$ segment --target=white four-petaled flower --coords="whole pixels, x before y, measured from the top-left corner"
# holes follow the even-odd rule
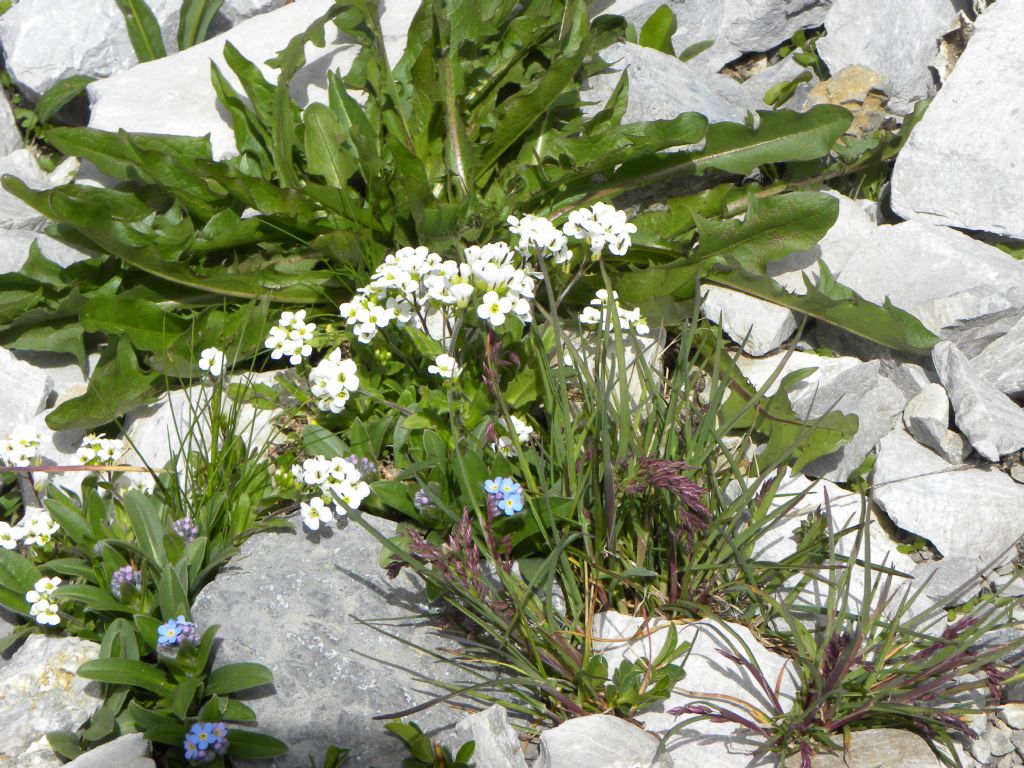
[[[202,370],[208,372],[211,377],[217,378],[222,374],[225,361],[225,356],[223,352],[215,347],[209,347],[201,351],[198,367]]]
[[[457,379],[463,369],[458,364],[455,358],[445,353],[436,356],[434,364],[428,366],[428,372],[439,376],[446,379]]]

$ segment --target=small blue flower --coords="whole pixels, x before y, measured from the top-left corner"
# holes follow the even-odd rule
[[[522,488],[520,484],[516,482],[510,477],[508,478],[497,478],[501,481],[499,487],[500,493],[504,495],[513,494],[522,494]]]
[[[176,645],[181,633],[181,628],[176,621],[172,619],[158,627],[157,632],[157,642],[158,646],[169,645]]]
[[[503,492],[501,490],[501,485],[505,479],[499,476],[485,481],[483,485],[486,492],[492,495],[499,495]]]
[[[228,728],[223,722],[209,723],[199,722],[192,725],[185,737],[183,745],[186,759],[195,764],[204,765],[213,761],[216,756],[226,754],[229,745],[228,740]]]

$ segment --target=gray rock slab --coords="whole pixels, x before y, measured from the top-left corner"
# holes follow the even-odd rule
[[[7,155],[23,147],[23,140],[10,104],[5,94],[0,94],[0,156]]]
[[[747,628],[737,624],[713,621],[676,624],[679,642],[691,642],[692,646],[686,659],[686,677],[666,700],[658,703],[637,714],[636,719],[649,731],[662,734],[685,720],[667,713],[671,709],[721,694],[742,698],[764,708],[771,708],[766,695],[746,671],[725,659],[720,652],[744,647],[769,681],[779,681],[779,697],[785,707],[792,702],[796,694],[796,676],[787,659],[764,648]],[[699,721],[674,733],[665,744],[667,754],[676,768],[698,765],[714,768],[747,768],[776,765],[777,759],[763,755],[751,756],[758,743],[746,732],[731,725]],[[623,660],[652,659],[663,649],[669,624],[658,621],[644,628],[643,619],[606,611],[594,616],[592,634],[594,650],[607,660],[610,676]]]
[[[3,392],[4,407],[0,413],[0,437],[6,437],[15,427],[29,422],[46,408],[49,397],[53,389],[53,381],[46,373],[32,365],[19,360],[13,353],[6,349],[0,347],[0,392]]]
[[[855,731],[850,734],[850,747],[847,751],[830,754],[820,754],[812,757],[812,768],[940,768],[944,765],[934,754],[924,739],[907,731],[892,729],[873,729],[864,731]],[[793,755],[784,762],[785,768],[800,768],[800,755]]]
[[[302,532],[262,534],[247,541],[240,556],[199,595],[192,614],[201,627],[219,624],[221,642],[215,665],[248,660],[266,664],[274,674],[273,693],[246,701],[257,713],[260,726],[291,746],[288,755],[257,764],[266,768],[306,768],[309,754],[320,761],[328,745],[336,743],[352,750],[350,764],[355,768],[398,765],[405,755],[403,746],[372,718],[421,704],[440,692],[419,680],[463,681],[454,667],[404,644],[403,640],[450,656],[454,650],[421,618],[423,593],[418,581],[406,572],[389,582],[379,564],[380,543],[353,521],[314,542]],[[412,719],[437,739],[437,729],[454,725],[459,715],[442,704],[416,714]],[[384,536],[394,535],[395,524],[373,519]],[[377,626],[357,622],[381,620]]]
[[[736,81],[723,75],[709,74],[697,66],[656,50],[630,43],[616,43],[602,51],[602,58],[613,65],[608,72],[590,78],[581,96],[583,101],[594,103],[585,110],[589,114],[596,113],[608,100],[621,77],[621,71],[627,71],[629,80],[629,101],[622,120],[626,123],[673,118],[684,112],[700,112],[712,122],[730,121],[742,123],[748,111],[764,105],[746,93]]]
[[[481,711],[461,719],[445,738],[446,743],[454,756],[461,746],[470,740],[476,744],[471,760],[476,768],[528,768],[520,741],[509,722],[507,710],[497,703]]]
[[[906,400],[899,388],[881,374],[879,360],[860,364],[810,385],[804,386],[791,395],[794,412],[802,419],[813,420],[833,410],[858,416],[858,430],[850,442],[828,455],[816,459],[804,467],[805,474],[838,482],[845,482],[852,472],[858,468],[880,439],[890,432],[906,405]]]
[[[818,78],[807,68],[797,62],[789,56],[744,81],[741,86],[743,90],[762,103],[765,96],[770,89],[777,85],[793,81],[805,73],[811,73],[812,77],[807,83],[812,86],[818,82]],[[799,109],[801,105],[792,103],[792,100],[783,104],[786,109]]]
[[[8,174],[15,176],[34,189],[49,189],[59,183],[55,178],[55,174],[46,174],[39,166],[33,154],[28,149],[19,149],[0,159],[0,176]],[[49,222],[44,216],[5,190],[0,189],[0,229],[42,230]],[[1,21],[5,16],[0,16]]]
[[[77,676],[77,670],[81,664],[98,656],[99,644],[72,637],[54,637],[38,634],[29,636],[10,662],[0,666],[0,765],[24,768],[56,768],[63,763],[50,748],[45,733],[55,730],[76,730],[88,720],[102,703],[102,692],[99,685]]]
[[[279,8],[286,4],[288,0],[225,0],[217,15],[227,21],[229,25],[233,26],[247,19]]]
[[[1005,394],[1015,396],[1024,394],[1024,315],[1005,332],[1006,333],[994,340],[971,358],[971,366],[981,377]]]
[[[1016,702],[1009,702],[997,710],[998,717],[1012,728],[1019,731],[1024,730],[1024,703]]]
[[[957,426],[978,453],[991,461],[998,461],[1000,457],[1024,447],[1024,411],[1005,395],[978,375],[962,352],[952,342],[940,342],[932,350],[933,363],[949,397]]]
[[[812,386],[823,378],[832,376],[860,365],[862,361],[851,357],[828,357],[807,352],[790,350],[759,358],[740,357],[737,362],[740,371],[750,384],[758,390],[764,389],[764,396],[770,396],[776,392],[786,376],[800,370],[809,369],[813,372],[790,389],[791,401],[804,389]]]
[[[164,467],[171,459],[176,459],[180,468],[183,460],[183,451],[204,451],[209,444],[209,410],[212,406],[212,389],[207,386],[195,386],[185,390],[176,390],[165,395],[158,403],[131,411],[125,418],[126,462],[136,464],[143,463],[154,468]],[[250,448],[260,450],[277,438],[278,432],[273,425],[276,415],[273,411],[256,409],[246,403],[233,412],[230,400],[225,397],[224,412],[235,416],[232,426],[236,434],[242,437]],[[275,373],[255,374],[252,380],[271,386],[275,383]],[[245,377],[232,377],[235,384],[245,381]]]
[[[677,52],[703,40],[714,40],[714,45],[693,59],[694,64],[707,72],[718,72],[724,65],[745,53],[767,51],[790,39],[796,31],[822,25],[831,0],[687,0],[682,3],[676,3],[677,31],[672,40]]]
[[[1023,314],[1021,292],[1012,284],[1003,294],[989,286],[977,286],[964,291],[918,304],[914,308],[914,314],[926,326],[942,338],[954,342],[969,358],[977,355],[993,342],[1006,334]]]
[[[0,44],[3,48],[6,66],[14,82],[34,102],[60,80],[77,74],[103,78],[127,69],[138,62],[129,39],[124,18],[114,0],[21,0],[0,18]],[[174,0],[149,0],[148,5],[153,11],[161,28],[165,48],[169,51],[177,50],[176,33],[181,3]]]
[[[210,79],[211,61],[238,88],[237,80],[224,62],[222,52],[226,42],[230,42],[273,81],[277,74],[264,63],[283,48],[292,37],[305,31],[310,24],[330,8],[332,0],[298,0],[245,21],[223,34],[166,58],[137,65],[126,71],[91,84],[88,89],[91,106],[90,127],[110,131],[124,130],[195,136],[210,135],[214,159],[221,159],[238,154],[228,114],[219,107]],[[326,101],[326,72],[331,69],[346,72],[358,50],[335,27],[328,25],[325,48],[306,46],[307,65],[292,82],[292,95],[303,107],[312,100]],[[418,3],[403,0],[387,4],[381,19],[389,61],[396,62],[404,49],[406,31]]]
[[[655,736],[621,719],[607,715],[589,715],[567,721],[541,734],[539,756],[534,764],[534,768],[635,768],[672,768],[673,764],[666,755],[655,756],[659,742]]]
[[[0,229],[0,273],[15,272],[20,271],[29,256],[29,250],[33,242],[37,242],[44,257],[62,267],[66,267],[79,261],[89,258],[89,254],[60,242],[42,233],[18,229]]]
[[[711,321],[720,325],[725,333],[743,349],[744,353],[756,357],[761,357],[777,350],[796,330],[798,326],[795,313],[787,309],[728,288],[708,285],[702,287],[701,313]]]
[[[1020,142],[1020,123],[1024,108],[1024,49],[1018,44],[1024,32],[1024,5],[1017,2],[994,3],[978,20],[972,36],[956,66],[897,158],[892,179],[892,209],[904,218],[1024,238],[1024,220],[1020,215],[1020,201],[1024,196],[1024,142]]]
[[[935,451],[953,465],[961,463],[970,449],[959,435],[949,429],[950,402],[942,385],[929,383],[912,399],[908,402],[903,413],[903,421],[906,428],[917,441]]]
[[[939,48],[939,38],[955,20],[957,10],[952,0],[907,0],[894,4],[884,0],[834,0],[824,22],[826,34],[818,43],[817,50],[832,73],[851,65],[864,65],[879,72],[889,79],[890,109],[897,114],[905,114],[910,111],[914,102],[932,95],[935,89],[933,76],[929,68]]]
[[[0,607],[0,640],[6,638],[21,622],[19,617],[5,608]],[[12,653],[11,649],[7,649],[0,657],[0,667],[2,667],[6,660]]]
[[[872,481],[871,497],[899,528],[927,539],[946,557],[969,557],[984,567],[1024,532],[1024,486],[1016,483],[1004,473],[995,468],[951,467],[943,458],[916,442],[901,425],[879,443]]]
[[[928,384],[937,382],[937,377],[933,371],[928,371],[919,365],[911,363],[905,363],[897,366],[887,375],[900,389],[909,401],[922,391]]]
[[[981,569],[975,557],[954,556],[935,561],[927,561],[916,566],[913,570],[914,585],[922,588],[924,597],[944,608],[964,604],[979,594],[983,585],[980,577]]]
[[[817,280],[819,259],[824,261],[837,280],[873,303],[882,304],[888,297],[893,304],[917,316],[927,328],[942,338],[980,344],[979,349],[1009,328],[1024,309],[1024,264],[1002,251],[949,228],[913,221],[877,226],[863,204],[837,195],[840,205],[838,221],[818,244],[806,252],[792,255],[772,263],[769,273],[788,290],[804,294],[804,275]],[[986,328],[998,320],[1004,324],[993,331]]]
[[[150,751],[150,746],[141,733],[130,733],[92,749],[66,764],[66,768],[155,768],[155,762],[149,757]]]
[[[877,578],[877,566],[884,566],[908,575],[916,565],[909,556],[900,552],[898,543],[890,538],[874,509],[869,510],[866,518],[862,518],[864,501],[859,493],[847,490],[827,480],[814,480],[798,474],[788,476],[781,482],[773,499],[769,514],[775,514],[784,504],[790,507],[753,545],[752,556],[760,561],[780,562],[797,551],[797,534],[802,525],[814,514],[829,514],[834,530],[854,528],[866,519],[871,562],[875,567],[870,574],[871,579]],[[794,604],[794,610],[805,609],[804,621],[811,626],[819,623],[830,597],[834,597],[835,571],[823,567],[815,579],[805,584],[801,574],[790,579],[786,586],[792,590],[799,590],[799,598]],[[852,566],[849,594],[851,609],[859,609],[869,569],[858,563]],[[856,535],[836,537],[835,546],[838,555],[862,561],[866,559],[867,548],[856,549]],[[894,575],[893,588],[910,581]],[[893,604],[884,609],[887,615],[896,608]]]
[[[977,352],[1008,331],[1024,311],[1024,264],[994,247],[949,228],[914,222],[878,226],[863,202],[835,195],[839,201],[839,213],[836,223],[815,247],[770,263],[767,272],[789,292],[805,294],[804,276],[816,282],[819,271],[818,261],[824,261],[837,280],[873,303],[882,304],[886,300],[918,317],[927,328],[941,337],[964,344],[966,349]],[[769,318],[780,309],[758,299],[749,300]]]

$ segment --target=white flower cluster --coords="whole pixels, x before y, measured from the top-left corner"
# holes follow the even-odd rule
[[[605,203],[597,202],[590,209],[584,208],[569,213],[567,224],[563,225],[563,232],[567,235],[588,244],[593,255],[599,253],[607,246],[610,253],[614,255],[625,255],[631,245],[631,235],[637,231],[636,226],[626,221],[626,214]]]
[[[21,540],[28,545],[45,546],[59,529],[59,525],[54,521],[46,509],[38,507],[28,507],[22,519],[18,524],[13,526],[5,522],[0,521],[0,547],[10,550],[15,549]]]
[[[519,444],[525,445],[533,439],[535,432],[532,426],[515,415],[511,415],[512,429],[518,440]],[[516,456],[516,443],[508,436],[502,435],[497,438],[495,446],[495,450],[502,455],[506,457]]]
[[[341,517],[346,515],[348,507],[356,509],[370,493],[370,486],[362,478],[362,473],[354,463],[344,458],[336,457],[329,459],[323,456],[317,456],[305,460],[301,465],[292,466],[292,473],[299,482],[314,490],[318,494],[309,500],[300,503],[300,515],[305,526],[316,531],[322,522],[328,522],[336,516]]]
[[[317,399],[317,405],[320,410],[339,413],[344,409],[351,394],[359,388],[359,379],[355,361],[341,358],[341,348],[334,350],[310,371],[308,378],[313,396]]]
[[[614,325],[609,310],[608,293],[606,289],[598,289],[595,297],[579,316],[580,324],[589,325],[598,325],[602,330],[610,332],[614,330]],[[619,328],[624,331],[632,329],[638,335],[644,336],[650,334],[650,329],[645,318],[641,315],[639,309],[626,310],[619,304],[617,291],[612,293]]]
[[[80,465],[100,465],[113,463],[124,451],[124,442],[119,439],[111,439],[92,434],[88,434],[83,438],[83,442],[76,455]]]
[[[545,217],[528,214],[520,218],[509,216],[507,220],[509,232],[520,237],[516,247],[523,255],[544,258],[551,257],[556,264],[564,264],[571,260],[573,254],[569,251],[566,234]]]
[[[532,320],[531,305],[538,276],[527,269],[527,263],[522,254],[509,249],[507,244],[498,242],[464,249],[464,261],[444,260],[424,247],[402,249],[388,256],[353,300],[340,305],[339,312],[361,343],[369,343],[379,331],[394,322],[400,326],[409,324],[426,332],[437,316],[450,317],[451,308],[466,308],[474,295],[482,295],[476,313],[495,327],[502,325],[507,315],[514,314],[524,323]]]
[[[25,600],[30,606],[30,614],[38,624],[55,626],[60,623],[57,604],[50,599],[54,592],[60,585],[62,580],[57,577],[44,577],[35,582],[34,588],[26,593]]]
[[[0,441],[0,461],[9,466],[29,466],[38,454],[38,450],[41,439],[41,433],[33,427],[25,425],[16,428],[10,436]]]
[[[277,325],[272,327],[264,344],[266,348],[272,350],[270,358],[277,360],[287,356],[290,365],[298,365],[313,352],[310,342],[316,329],[316,324],[305,322],[306,313],[304,309],[296,312],[288,311],[281,312]]]

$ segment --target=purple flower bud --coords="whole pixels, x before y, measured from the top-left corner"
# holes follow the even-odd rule
[[[190,543],[197,537],[199,532],[198,528],[191,518],[187,516],[175,521],[172,525],[172,530],[186,543]]]
[[[376,464],[371,459],[353,454],[346,458],[350,463],[354,465],[361,475],[361,479],[366,480],[372,478],[376,479],[378,472]]]
[[[141,572],[129,564],[115,571],[111,579],[110,588],[115,597],[121,599],[123,594],[128,591],[141,587]]]
[[[428,508],[434,507],[433,503],[422,488],[415,492],[413,499],[413,503],[417,510],[422,511]]]

